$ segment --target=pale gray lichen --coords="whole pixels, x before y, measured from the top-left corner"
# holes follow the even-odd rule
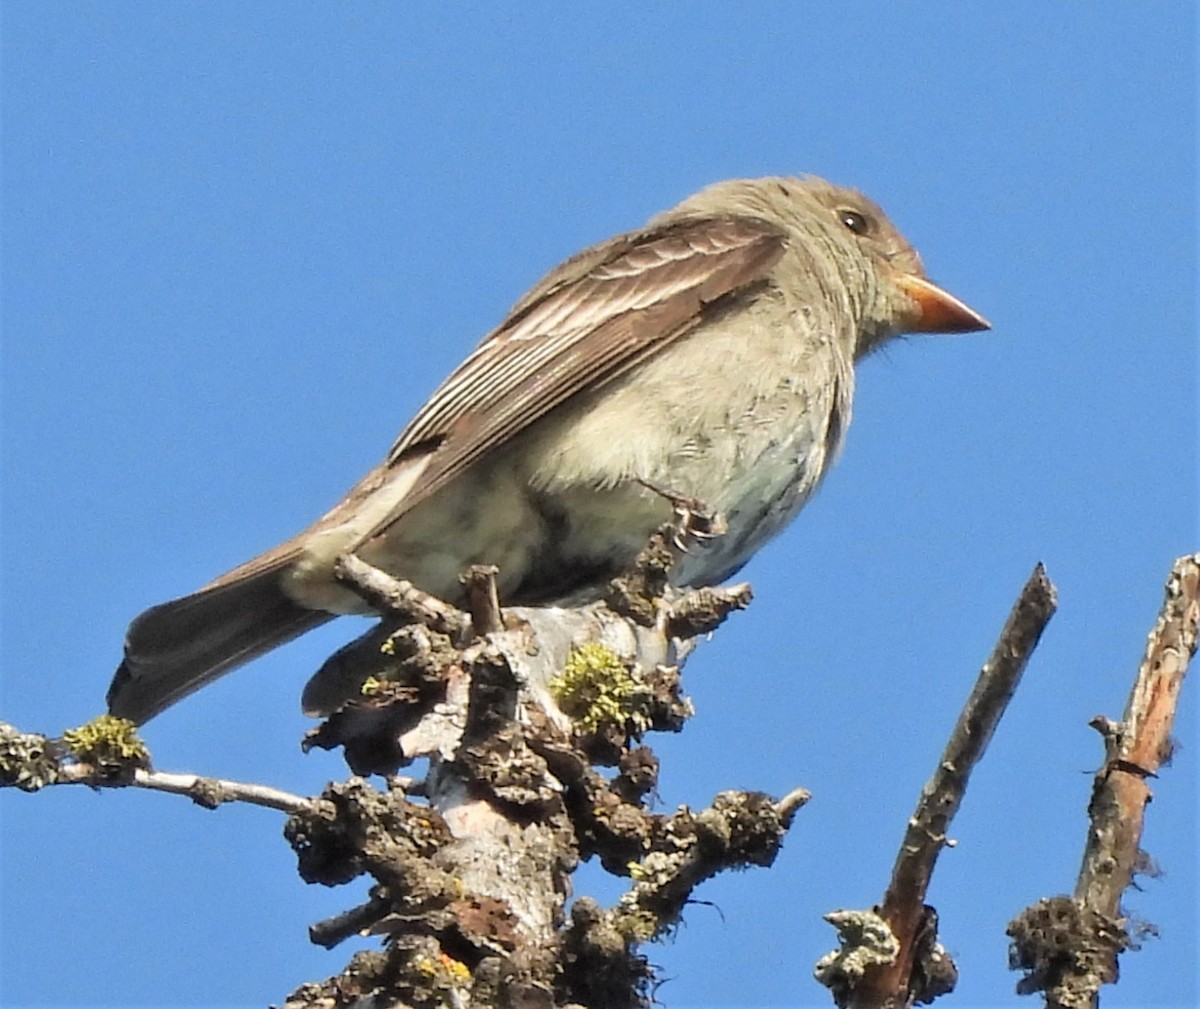
[[[816,964],[814,976],[821,984],[831,988],[844,985],[847,979],[859,979],[869,967],[887,965],[894,961],[899,951],[899,944],[886,922],[873,911],[838,910],[823,916],[838,932],[839,948],[823,957]]]

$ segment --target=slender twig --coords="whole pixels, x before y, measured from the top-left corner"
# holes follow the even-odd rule
[[[58,740],[36,733],[24,733],[0,721],[0,786],[18,787],[30,792],[58,784],[81,784],[96,788],[136,787],[186,796],[209,809],[226,802],[243,802],[271,808],[290,814],[311,811],[317,801],[263,785],[193,775],[150,770],[149,755],[135,733],[132,723],[103,715],[77,730],[71,730]],[[89,730],[88,745],[81,750],[73,746],[72,735],[81,737]]]
[[[88,763],[69,763],[59,767],[58,784],[84,784],[94,787],[123,787],[130,786],[187,796],[200,805],[210,809],[227,802],[244,802],[294,814],[311,810],[315,800],[263,785],[187,774],[135,769],[131,779],[107,779]]]
[[[337,581],[353,591],[378,612],[395,616],[407,622],[416,621],[435,630],[458,638],[469,629],[469,617],[458,609],[419,589],[410,582],[394,577],[353,555],[341,555],[335,564],[334,575]]]
[[[960,715],[935,772],[925,785],[902,842],[887,890],[878,911],[899,943],[899,952],[891,963],[869,969],[848,994],[848,1005],[861,1009],[883,1006],[907,1007],[923,992],[918,961],[931,957],[945,959],[930,925],[936,920],[924,901],[940,849],[948,845],[947,830],[962,801],[971,772],[982,756],[1057,605],[1056,590],[1039,563],[1026,583]]]

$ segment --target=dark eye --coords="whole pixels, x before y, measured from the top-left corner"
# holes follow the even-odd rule
[[[840,209],[838,213],[840,222],[849,230],[855,234],[861,236],[867,235],[871,230],[872,223],[869,218],[857,211],[848,209]]]

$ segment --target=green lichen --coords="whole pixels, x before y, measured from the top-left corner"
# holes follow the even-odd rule
[[[656,915],[649,911],[633,905],[619,906],[611,915],[611,925],[626,940],[632,942],[646,942],[656,938],[663,932],[663,924]]]
[[[75,729],[68,730],[62,735],[63,742],[72,755],[82,761],[101,767],[116,767],[128,765],[145,765],[149,759],[149,751],[138,735],[136,724],[130,720],[104,714]]]
[[[551,694],[565,713],[573,718],[582,732],[591,733],[609,725],[642,733],[649,725],[648,709],[650,693],[628,664],[611,648],[597,642],[587,642],[573,649],[561,672],[549,682]]]

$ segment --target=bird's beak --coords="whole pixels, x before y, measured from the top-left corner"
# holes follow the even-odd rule
[[[913,333],[962,333],[991,329],[991,324],[987,320],[953,295],[921,276],[905,272],[896,278],[897,285],[914,304],[914,313],[907,322],[906,330]]]

